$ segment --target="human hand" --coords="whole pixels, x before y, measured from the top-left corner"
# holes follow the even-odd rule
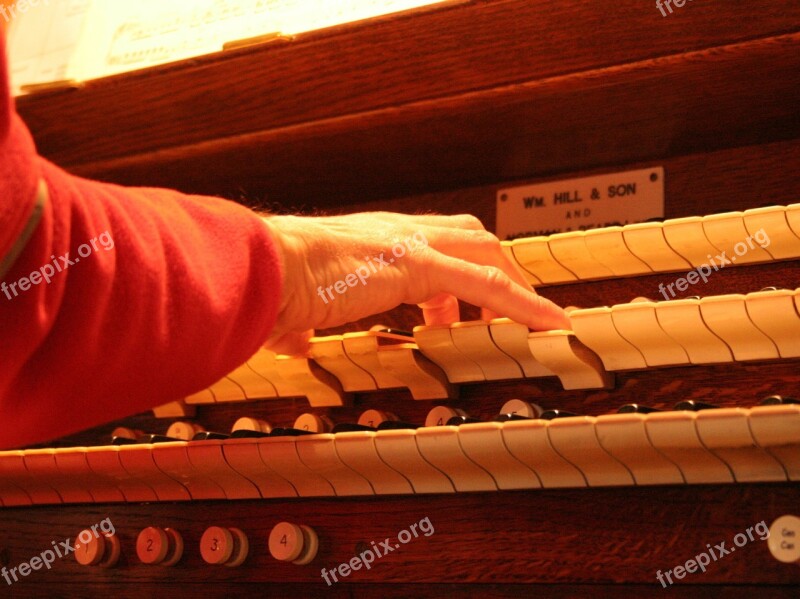
[[[508,317],[535,330],[571,328],[562,309],[533,291],[516,265],[505,256],[496,237],[485,230],[479,220],[472,216],[409,215],[374,212],[326,217],[269,216],[264,219],[274,238],[283,267],[283,288],[279,317],[267,345],[280,351],[296,350],[305,345],[311,329],[334,327],[391,309],[401,304],[417,304],[422,308],[425,324],[448,324],[459,320],[458,298],[482,308],[483,318],[489,319],[498,315]]]

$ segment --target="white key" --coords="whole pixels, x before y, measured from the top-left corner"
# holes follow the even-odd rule
[[[123,502],[125,498],[112,479],[106,475],[93,472],[88,463],[87,457],[88,449],[82,447],[55,449],[55,461],[60,472],[71,480],[78,481],[84,486],[91,495],[94,502],[100,503]],[[65,497],[65,501],[71,501],[73,497]]]
[[[372,377],[378,388],[383,389],[403,387],[403,382],[390,373],[381,363],[378,356],[379,348],[381,343],[405,343],[409,341],[407,337],[382,333],[375,331],[364,331],[366,332],[348,333],[343,335],[343,346],[348,358]]]
[[[316,435],[304,436],[296,438],[296,448],[301,461],[310,469],[321,476],[329,482],[338,496],[374,495],[374,491],[367,479],[343,463],[337,453],[334,440],[335,436],[331,434],[318,434]]]
[[[570,331],[545,331],[529,333],[529,346],[535,359],[543,364],[558,376],[565,390],[593,388],[610,388],[613,384],[613,376],[606,372],[599,358],[589,349],[579,342],[574,333]]]
[[[397,379],[403,382],[403,386],[408,387],[414,399],[419,400],[441,399],[455,397],[457,393],[456,389],[448,382],[447,377],[441,368],[421,354],[414,343],[405,343],[380,348],[378,354],[379,361],[384,368]]]
[[[645,369],[647,365],[641,352],[620,334],[616,327],[612,317],[612,310],[608,306],[588,309],[574,310],[569,313],[570,322],[577,337],[581,342],[598,355],[606,369],[612,371],[636,369]]]
[[[227,499],[255,499],[262,497],[256,486],[229,465],[223,452],[223,442],[218,440],[208,440],[206,441],[189,443],[186,448],[188,457],[195,469],[222,488]]]
[[[518,379],[524,377],[521,368],[512,358],[495,345],[489,330],[489,323],[483,321],[455,322],[450,329],[451,336],[454,344],[468,359],[478,364],[486,380],[495,380]]]
[[[203,499],[228,499],[223,488],[203,472],[197,469],[189,458],[187,442],[170,442],[151,445],[153,460],[160,470],[170,478],[180,483],[194,500]],[[164,479],[148,474],[146,479],[144,472],[140,477],[148,483],[156,492],[160,498],[181,490],[176,486],[172,486]],[[121,447],[120,456],[121,460],[127,467],[125,455],[127,450],[136,446]]]
[[[506,318],[499,318],[491,320],[489,328],[493,342],[499,349],[512,358],[521,368],[525,377],[534,377],[555,376],[552,372],[533,358],[528,343],[528,336],[530,332],[527,326],[512,321]]]
[[[451,481],[447,476],[424,459],[419,450],[416,440],[416,431],[410,430],[386,430],[377,432],[374,441],[380,457],[387,465],[404,476],[411,484],[415,493],[453,493],[455,490]]]
[[[794,233],[787,220],[787,209],[782,206],[769,207],[752,209],[744,211],[743,218],[747,231],[759,244],[764,245],[766,249],[773,258],[779,260],[800,257],[800,236]]]
[[[701,217],[686,217],[688,218],[670,219],[663,223],[663,231],[667,243],[692,266],[696,267],[706,264],[720,252],[706,237]]]
[[[795,299],[798,295],[798,291],[780,290],[775,290],[746,294],[745,299],[747,313],[754,325],[767,335],[777,347],[781,358],[800,357],[800,318],[795,303]]]
[[[800,405],[788,405],[762,406],[751,408],[748,415],[750,430],[756,442],[780,462],[786,471],[789,479],[795,481],[800,480]]]
[[[614,277],[614,273],[594,257],[587,247],[585,240],[585,232],[579,231],[572,232],[555,234],[550,236],[548,240],[548,245],[552,254],[556,260],[571,272],[580,280]]]
[[[249,400],[258,399],[273,398],[277,397],[277,391],[272,383],[256,372],[246,363],[244,363],[226,377],[237,384],[244,391],[244,398]]]
[[[656,316],[661,327],[667,334],[682,346],[692,364],[728,363],[734,361],[732,353],[726,343],[716,335],[706,326],[700,311],[700,301],[695,299],[683,299],[664,302],[658,302],[655,307]]]
[[[276,357],[276,362],[281,378],[293,388],[298,390],[301,396],[307,396],[310,406],[315,407],[343,406],[351,403],[351,396],[345,393],[339,381],[331,374],[307,358],[284,356],[280,355]]]
[[[64,452],[64,449],[39,449],[25,451],[25,464],[32,477],[45,479],[51,488],[56,491],[64,503],[93,503],[94,499],[89,489],[91,479],[88,477],[91,473],[84,460],[84,468],[76,472],[64,472],[56,461],[56,452]],[[75,449],[70,449],[71,454],[80,456]],[[80,476],[72,476],[76,473]]]
[[[629,342],[638,349],[649,367],[669,365],[689,364],[689,357],[681,346],[661,328],[655,312],[656,302],[638,302],[636,303],[615,305],[611,309],[613,323],[619,333]]]
[[[654,447],[668,459],[677,465],[687,483],[693,484],[731,483],[735,481],[728,465],[707,449],[699,437],[695,423],[697,416],[697,412],[681,411],[649,413],[645,421],[645,427],[650,441]]]
[[[276,437],[261,439],[258,445],[262,461],[270,468],[292,485],[300,497],[334,496],[336,491],[328,480],[306,466],[299,456],[296,446],[296,437]]]
[[[518,267],[520,271],[525,277],[527,282],[532,286],[538,286],[542,284],[541,280],[523,267],[517,260],[510,241],[501,241],[501,248],[503,253],[512,264]]]
[[[461,448],[467,457],[491,475],[498,489],[528,489],[541,487],[541,483],[535,472],[512,455],[506,446],[503,437],[503,424],[496,422],[483,422],[458,426],[458,436]]]
[[[153,445],[140,445],[121,446],[118,455],[120,463],[130,476],[144,483],[154,491],[160,501],[183,501],[193,499],[188,489],[180,481],[161,470],[156,463],[153,454]],[[173,443],[182,448],[186,443]],[[183,463],[186,461],[185,450],[182,450],[184,455]]]
[[[343,344],[343,337],[339,335],[313,338],[310,343],[310,354],[313,360],[323,368],[334,375],[341,383],[344,390],[349,392],[377,390],[377,384],[371,375],[351,360],[346,353]]]
[[[226,376],[211,385],[210,389],[217,403],[237,401],[244,401],[247,397],[243,388],[233,380]]]
[[[748,315],[745,305],[745,295],[730,294],[703,298],[700,301],[700,308],[703,319],[709,329],[722,339],[731,350],[737,361],[772,359],[779,358],[778,350],[772,340],[753,324]]]
[[[703,217],[703,227],[707,237],[713,245],[724,251],[729,258],[738,264],[745,264],[771,261],[772,257],[767,248],[763,248],[750,235],[745,225],[743,212],[732,212],[730,213],[711,215]]]
[[[439,366],[446,373],[448,380],[452,383],[474,382],[487,380],[480,366],[468,357],[458,348],[453,340],[449,325],[438,325],[434,326],[414,326],[414,338],[421,352],[429,359]]]
[[[663,223],[638,223],[624,226],[622,232],[624,240],[629,250],[654,272],[664,272],[681,271],[691,268],[690,264],[667,243],[663,229]]]
[[[511,421],[502,423],[502,433],[505,444],[512,456],[533,470],[544,488],[558,488],[587,487],[586,479],[582,472],[553,448],[547,435],[548,422],[541,420],[528,420],[524,421]]]
[[[698,412],[696,422],[698,435],[705,446],[725,462],[731,469],[737,482],[762,482],[787,480],[787,475],[781,464],[761,447],[756,444],[750,431],[748,418],[749,411],[741,408],[724,408]]]
[[[385,463],[379,456],[375,443],[375,432],[367,431],[336,433],[334,440],[337,453],[342,462],[368,480],[375,494],[413,494],[414,491],[408,479]]]
[[[625,242],[622,227],[614,226],[586,231],[585,238],[586,246],[594,258],[608,268],[616,276],[626,276],[652,273],[651,269],[641,260],[632,253]]]
[[[233,469],[255,485],[258,489],[261,497],[266,498],[298,497],[297,491],[289,481],[279,475],[262,460],[259,448],[260,440],[246,439],[228,439],[222,446],[224,456],[226,461]]]
[[[547,428],[549,440],[553,448],[578,468],[584,475],[589,486],[610,486],[631,485],[635,484],[631,472],[621,463],[612,456],[600,445],[594,427],[596,418],[588,416],[562,418],[550,421]]]
[[[601,446],[610,454],[629,469],[638,485],[681,484],[685,482],[679,468],[653,447],[647,435],[645,424],[646,416],[642,414],[632,413],[630,414],[615,414],[598,416],[595,422],[595,430]]]
[[[524,271],[532,275],[543,284],[554,284],[579,280],[574,274],[555,259],[550,250],[547,237],[533,237],[535,238],[519,239],[511,242],[511,248],[518,264],[522,267]]]
[[[119,457],[120,446],[104,446],[102,447],[88,447],[86,455],[87,462],[95,478],[102,477],[112,481],[127,502],[151,502],[159,499],[151,487],[144,482],[133,476],[123,467]],[[102,501],[101,495],[95,492],[96,501]]]
[[[497,486],[491,475],[464,454],[459,442],[459,427],[455,426],[422,427],[416,431],[417,445],[422,456],[451,480],[457,492],[480,491],[488,491],[497,490]]]

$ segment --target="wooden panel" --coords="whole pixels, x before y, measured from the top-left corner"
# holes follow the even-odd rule
[[[553,173],[656,159],[792,138],[800,135],[800,38],[798,34],[571,75],[292,126],[73,166],[75,173],[124,183],[172,186],[186,191],[258,197],[290,206],[336,203],[348,198],[375,199]]]
[[[51,571],[34,572],[13,588],[15,592],[63,581],[88,584],[148,581],[178,583],[203,582],[211,587],[243,581],[276,584],[286,581],[321,585],[321,568],[331,569],[357,555],[360,542],[369,547],[388,538],[394,551],[374,562],[371,569],[353,572],[345,581],[358,586],[367,583],[413,583],[422,586],[432,583],[556,583],[645,584],[661,590],[655,572],[670,570],[705,550],[707,544],[733,546],[733,536],[763,521],[769,526],[777,517],[796,510],[798,485],[766,484],[686,488],[677,487],[483,493],[422,497],[412,501],[396,498],[315,500],[126,506],[109,505],[0,511],[0,525],[5,531],[13,523],[18,533],[1,541],[6,563],[13,566],[49,548],[52,540],[61,540],[109,517],[123,545],[119,567],[109,570],[79,567],[72,559],[57,560]],[[686,576],[684,584],[799,584],[800,572],[796,565],[780,564],[771,557],[764,542],[754,532],[754,540],[708,566],[707,572]],[[281,520],[310,525],[320,536],[320,551],[311,565],[300,567],[275,561],[265,550],[270,529]],[[238,568],[209,567],[201,561],[197,543],[207,525],[238,526],[249,536],[251,552],[246,564]],[[186,545],[183,560],[174,568],[150,567],[140,564],[132,549],[137,532],[147,526],[168,526],[181,532]],[[428,517],[433,533],[398,543],[398,533]]]
[[[495,0],[469,4],[307,34],[287,46],[248,49],[228,55],[212,56],[87,84],[84,89],[42,98],[22,98],[18,107],[35,131],[46,156],[68,166],[100,159],[281,127],[526,81],[614,65],[795,31],[800,27],[800,6],[791,0],[764,0],[720,6],[714,3],[693,4],[664,19],[652,3],[624,0],[601,5],[575,0],[553,3],[546,0]]]

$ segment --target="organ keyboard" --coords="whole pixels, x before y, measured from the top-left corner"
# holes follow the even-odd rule
[[[794,597],[800,578],[796,548],[800,442],[799,361],[800,145],[800,9],[795,2],[691,3],[667,15],[633,0],[597,6],[576,0],[445,3],[439,9],[301,35],[291,42],[246,48],[154,70],[86,83],[83,88],[21,98],[17,104],[44,155],[82,175],[128,184],[167,185],[189,192],[266,199],[273,209],[470,212],[493,229],[497,191],[511,186],[643,168],[664,167],[664,222],[626,223],[595,229],[503,241],[504,250],[542,294],[569,308],[572,331],[534,332],[504,318],[485,323],[467,306],[460,322],[444,327],[421,327],[416,310],[404,307],[339,329],[319,332],[307,356],[277,356],[264,350],[202,392],[175,404],[35,447],[0,453],[0,567],[7,568],[14,595],[38,596],[70,589],[135,597],[157,594],[227,596],[251,591],[260,596],[516,596],[534,591],[545,596],[626,596],[678,585],[683,596],[705,596],[711,588],[727,596]],[[27,575],[19,569],[58,539],[81,540],[92,524],[107,521],[115,526],[114,537],[93,538],[78,560],[64,559]],[[723,541],[736,550],[689,574],[687,561]],[[365,569],[340,568],[385,538],[390,550]],[[771,538],[736,541],[762,524]],[[410,535],[427,518],[435,533]]]

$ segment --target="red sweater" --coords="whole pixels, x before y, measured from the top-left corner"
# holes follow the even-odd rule
[[[14,447],[42,441],[148,409],[202,389],[245,361],[266,339],[274,323],[280,303],[280,267],[275,247],[259,216],[232,202],[157,189],[126,188],[84,180],[70,175],[37,156],[28,132],[14,111],[8,88],[4,36],[0,31],[0,265],[15,244],[30,219],[40,180],[50,190],[41,219],[18,258],[0,277],[0,448]]]

